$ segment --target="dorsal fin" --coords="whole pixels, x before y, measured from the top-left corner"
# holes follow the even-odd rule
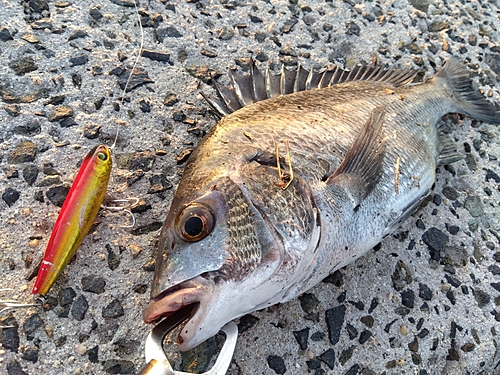
[[[297,70],[289,70],[283,66],[280,75],[273,75],[268,68],[264,74],[257,68],[252,58],[250,73],[245,75],[240,75],[231,70],[230,74],[232,86],[224,86],[214,81],[214,86],[220,98],[213,98],[203,93],[201,94],[221,118],[247,105],[279,95],[284,95],[296,92],[332,86],[338,84],[362,80],[384,82],[396,87],[409,84],[418,72],[407,69],[383,69],[379,66],[359,65],[350,70],[344,70],[337,66],[320,72],[308,71],[299,65]]]

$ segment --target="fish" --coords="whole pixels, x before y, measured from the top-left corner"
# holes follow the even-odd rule
[[[179,310],[195,307],[177,337],[179,350],[185,351],[195,347],[217,333],[225,323],[254,311],[291,300],[314,286],[331,273],[354,261],[378,244],[416,210],[434,186],[437,166],[459,160],[462,156],[457,150],[452,139],[443,132],[441,117],[448,113],[459,113],[480,121],[500,124],[499,106],[489,101],[476,90],[467,69],[455,58],[450,58],[433,77],[422,83],[411,84],[417,72],[404,69],[383,69],[377,66],[357,66],[349,71],[338,68],[318,72],[308,71],[300,67],[295,71],[283,69],[280,75],[264,74],[253,64],[248,75],[231,74],[232,88],[214,82],[219,98],[206,97],[212,107],[220,113],[221,120],[202,139],[188,160],[160,234],[150,301],[143,311],[144,323],[154,323]]]
[[[112,160],[110,148],[105,145],[97,145],[88,152],[84,159],[57,218],[49,239],[31,294],[45,296],[76,252],[87,234],[98,213],[106,193],[112,168]]]

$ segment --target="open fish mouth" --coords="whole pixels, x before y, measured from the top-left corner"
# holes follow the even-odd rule
[[[184,325],[190,322],[195,325],[200,320],[200,316],[212,294],[212,287],[208,281],[200,276],[171,287],[152,299],[146,307],[143,313],[143,319],[145,323],[156,323],[178,311],[183,310],[186,318]],[[179,334],[179,340],[182,344],[183,338]]]

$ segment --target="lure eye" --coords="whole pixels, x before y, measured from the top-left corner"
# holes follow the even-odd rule
[[[188,242],[196,242],[201,240],[210,234],[213,230],[215,223],[215,219],[213,213],[205,206],[196,204],[186,207],[180,214],[177,219],[176,228],[177,232],[182,239]]]
[[[108,157],[106,154],[107,153],[102,152],[98,152],[97,155],[98,158],[103,161],[106,161]]]

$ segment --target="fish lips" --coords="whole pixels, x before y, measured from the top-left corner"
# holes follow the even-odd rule
[[[210,281],[199,276],[168,289],[150,301],[143,313],[143,321],[148,324],[156,322],[182,309],[186,309],[186,314],[191,315],[184,325],[185,326],[189,325],[191,329],[181,329],[178,339],[178,343],[180,350],[187,350],[182,348],[189,344],[196,332],[196,327],[201,323],[203,312],[212,296],[213,289],[213,285]],[[197,305],[193,308],[193,304]]]

